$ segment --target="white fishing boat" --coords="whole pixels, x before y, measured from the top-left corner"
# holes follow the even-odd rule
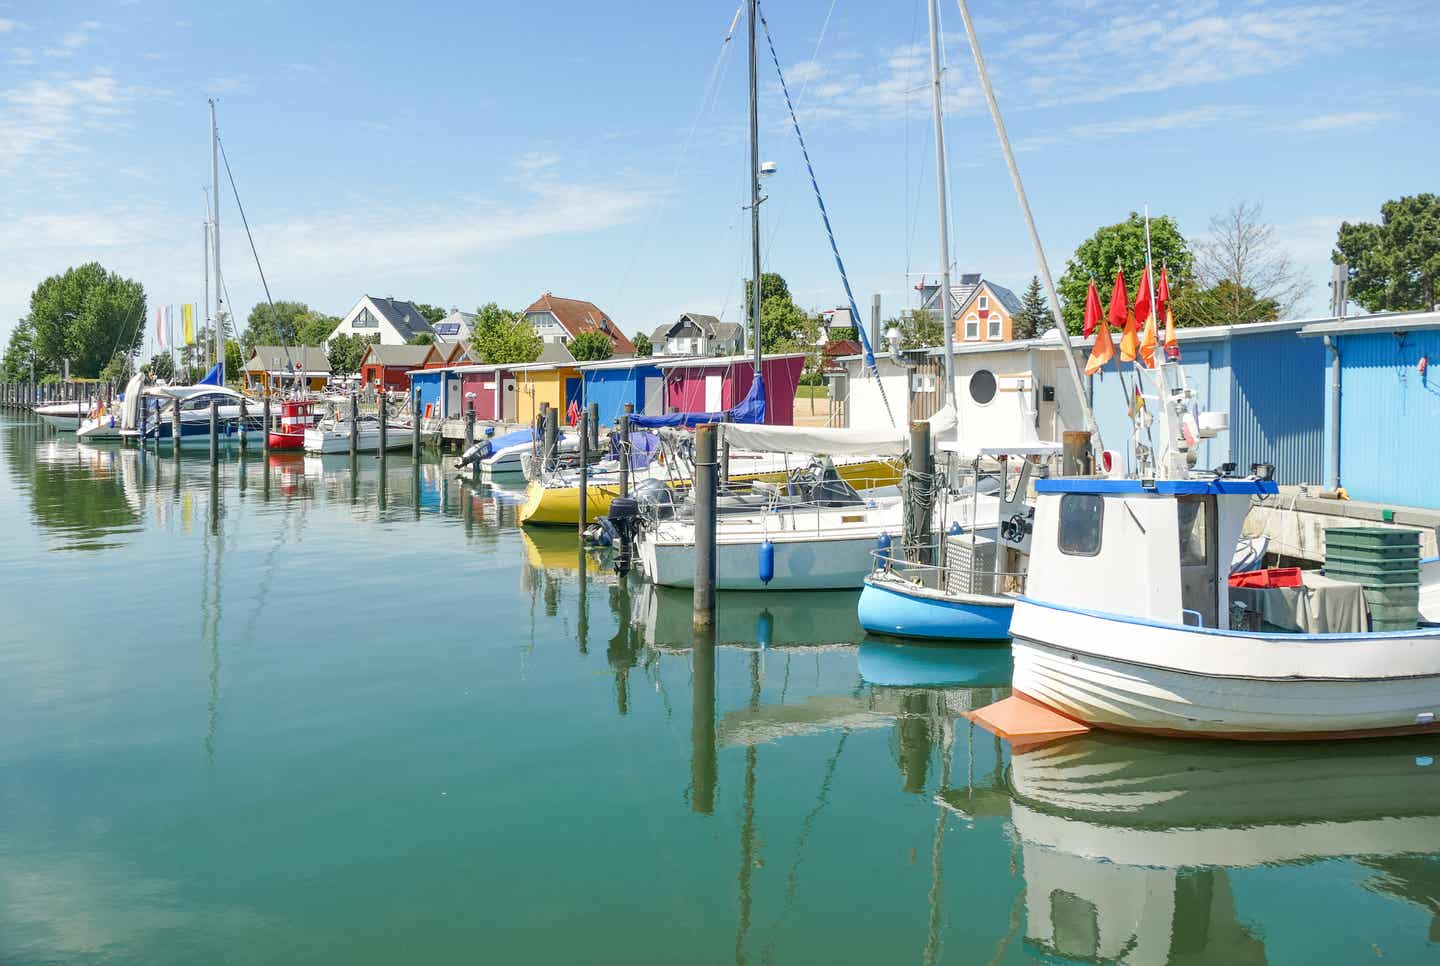
[[[99,403],[83,420],[77,432],[77,438],[84,442],[113,442],[121,439],[126,412],[126,400],[133,397],[138,398],[143,384],[143,376],[135,375],[129,382],[120,398],[109,404]]]
[[[1251,502],[1278,493],[1267,468],[1243,478],[1189,472],[1196,420],[1178,362],[1135,371],[1154,387],[1156,456],[1142,449],[1143,479],[1058,479],[1038,481],[1027,593],[1016,602],[1011,626],[1015,692],[1088,726],[1178,735],[1263,739],[1309,739],[1440,731],[1440,626],[1403,630],[1371,631],[1361,625],[1326,634],[1232,628],[1229,569]]]
[[[90,411],[92,405],[87,401],[72,401],[38,407],[33,411],[45,424],[60,432],[75,432],[79,427],[81,422]]]
[[[304,452],[314,454],[335,454],[350,452],[351,427],[348,418],[333,416],[322,420],[318,425],[308,428],[304,432]],[[358,419],[356,432],[357,452],[378,452],[380,448],[380,425],[378,416],[371,414],[361,414]],[[389,422],[386,427],[385,449],[390,450],[409,449],[412,445],[412,426]]]

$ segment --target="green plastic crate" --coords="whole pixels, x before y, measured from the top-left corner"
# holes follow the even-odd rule
[[[1401,566],[1415,567],[1419,565],[1418,547],[1400,548],[1384,548],[1368,550],[1344,546],[1328,547],[1325,556],[1326,561],[1339,561],[1370,565]]]
[[[1418,625],[1418,612],[1415,608],[1396,605],[1371,605],[1369,609],[1372,625],[1384,623],[1388,625],[1403,624],[1414,630]]]
[[[1418,587],[1394,587],[1378,588],[1366,587],[1363,592],[1368,605],[1375,606],[1407,606],[1416,609],[1418,614]]]
[[[1325,568],[1325,575],[1333,578],[1367,585],[1384,586],[1419,586],[1419,568],[1390,568],[1353,564],[1346,562],[1338,563],[1327,561]]]
[[[1327,553],[1332,549],[1343,549],[1370,550],[1415,547],[1418,555],[1420,531],[1389,528],[1371,527],[1347,527],[1345,528],[1327,528],[1325,532]]]

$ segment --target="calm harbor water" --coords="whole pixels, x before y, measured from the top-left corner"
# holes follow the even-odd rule
[[[0,417],[0,963],[797,963],[1436,963],[1440,950],[1440,740],[1292,747],[1085,737],[1018,757],[960,715],[1007,693],[1008,655],[1003,649],[921,648],[863,639],[849,594],[723,596],[716,644],[693,640],[688,595],[658,594],[579,554],[572,533],[522,533],[512,496],[460,484],[437,462],[363,457],[355,475],[346,459],[171,457],[80,445],[23,418]]]

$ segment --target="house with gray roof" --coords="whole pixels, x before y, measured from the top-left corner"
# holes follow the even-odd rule
[[[719,356],[739,354],[743,350],[744,328],[740,324],[723,322],[715,316],[692,312],[683,313],[673,322],[657,327],[650,336],[653,356]]]
[[[343,335],[379,336],[380,345],[404,345],[420,334],[435,334],[430,324],[412,302],[393,298],[363,295],[341,321],[331,334],[330,339]]]
[[[251,354],[242,367],[243,377],[247,387],[258,390],[291,387],[301,384],[313,390],[323,389],[329,382],[332,370],[325,348],[321,346],[261,346],[252,347]]]
[[[451,312],[431,326],[437,342],[452,344],[470,340],[477,317],[475,313],[464,312],[456,308],[452,308]]]
[[[1002,342],[1013,340],[1013,317],[1021,311],[1022,303],[1012,290],[983,278],[980,273],[967,273],[959,275],[959,281],[951,286],[951,307],[955,325],[954,338],[956,342]],[[940,286],[937,281],[928,283],[923,280],[917,287],[921,296],[920,310],[935,313],[940,311]]]

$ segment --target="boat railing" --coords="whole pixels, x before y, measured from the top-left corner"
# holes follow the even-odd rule
[[[981,566],[972,566],[968,559],[954,559],[938,564],[910,560],[898,555],[901,551],[898,545],[872,550],[873,572],[881,573],[926,589],[953,594],[1007,595],[1024,593],[1026,574],[985,566],[988,561],[980,561]]]

